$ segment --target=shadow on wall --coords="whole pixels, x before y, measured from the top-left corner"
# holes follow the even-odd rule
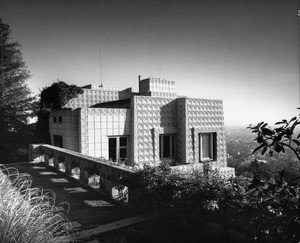
[[[163,129],[159,135],[159,139],[158,144],[159,142],[158,155],[161,161],[162,160],[168,160],[172,164],[176,163],[177,157],[177,137],[176,130],[173,128],[177,128],[177,100],[173,100],[168,103],[160,108],[160,127]]]
[[[173,127],[177,126],[177,113],[176,104],[176,100],[172,100],[172,101],[168,103],[160,108],[160,126],[165,128],[168,127]]]

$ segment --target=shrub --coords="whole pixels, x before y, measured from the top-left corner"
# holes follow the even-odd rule
[[[70,237],[70,233],[65,226],[68,221],[63,214],[59,213],[55,214],[53,211],[55,208],[55,194],[51,191],[45,191],[41,188],[31,188],[32,178],[27,174],[21,174],[16,169],[0,166],[0,242],[10,243],[14,242],[23,243],[47,243],[72,242],[72,238]]]
[[[223,179],[212,171],[209,178],[205,177],[202,173],[196,173],[192,175],[183,177],[172,173],[169,166],[164,163],[157,167],[146,167],[135,175],[129,182],[129,188],[135,188],[135,202],[133,206],[151,215],[150,226],[151,232],[144,233],[155,237],[152,242],[169,242],[180,241],[191,242],[200,238],[208,242],[216,242],[232,240],[237,240],[230,232],[234,231],[246,238],[251,242],[296,242],[300,240],[299,225],[299,186],[294,182],[286,183],[281,172],[277,178],[262,182],[257,175],[252,181],[245,178],[239,178]]]

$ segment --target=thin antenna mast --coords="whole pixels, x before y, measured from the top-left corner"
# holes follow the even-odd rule
[[[298,73],[299,71],[299,81],[300,79],[300,0],[298,0],[298,63],[299,67],[297,68],[299,68]],[[299,108],[300,106],[300,83],[299,85]]]
[[[102,74],[102,57],[101,42],[101,37],[99,37],[99,51],[100,65],[100,77],[101,87],[103,85]]]

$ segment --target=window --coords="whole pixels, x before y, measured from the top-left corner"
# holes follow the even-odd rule
[[[53,117],[53,122],[56,123],[57,121],[57,117]]]
[[[55,146],[63,148],[63,137],[58,135],[54,135],[53,137],[54,145]]]
[[[174,134],[161,134],[159,138],[159,154],[161,159],[166,158],[175,158],[176,152],[176,135]]]
[[[58,122],[62,122],[63,118],[62,120],[62,116],[59,116],[58,118]]]
[[[119,137],[110,137],[108,138],[109,142],[109,160],[112,160],[113,162],[120,161],[126,161],[127,159],[128,138],[126,136],[123,136]]]
[[[200,154],[199,158],[200,162],[207,161],[215,160],[216,158],[216,133],[203,133],[199,134],[199,154]]]

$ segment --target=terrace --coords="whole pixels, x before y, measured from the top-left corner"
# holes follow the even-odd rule
[[[121,177],[134,172],[125,166],[120,166],[112,164],[71,151],[53,146],[40,144],[30,146],[30,162],[11,164],[7,167],[9,171],[11,166],[16,169],[21,173],[27,173],[33,177],[32,187],[41,187],[45,191],[48,189],[55,192],[56,207],[56,213],[60,212],[64,213],[71,222],[67,227],[72,230],[74,230],[73,237],[82,242],[91,242],[96,243],[102,234],[127,226],[145,221],[146,217],[140,215],[126,208],[114,199],[120,195],[119,185],[115,182]]]

